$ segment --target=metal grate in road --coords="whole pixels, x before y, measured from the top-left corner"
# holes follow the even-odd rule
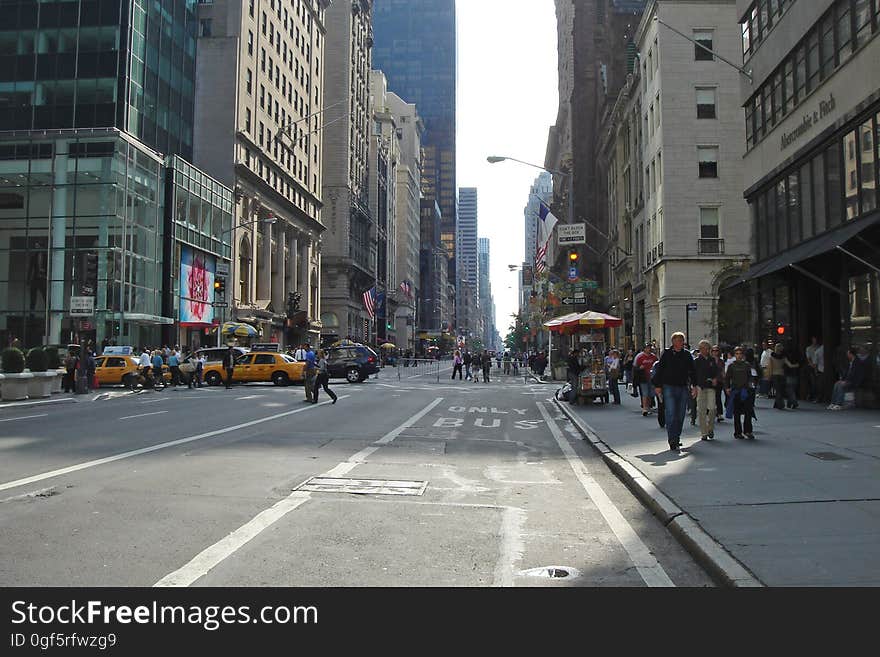
[[[837,453],[831,452],[808,452],[807,455],[811,456],[820,460],[826,461],[847,460],[852,460],[850,458]]]
[[[356,479],[327,477],[312,477],[295,489],[301,491],[331,493],[344,493],[366,495],[387,495],[410,496],[422,496],[427,486],[428,481],[390,480]]]

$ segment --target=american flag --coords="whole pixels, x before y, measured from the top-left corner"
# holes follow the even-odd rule
[[[365,308],[371,320],[375,320],[376,302],[376,287],[374,287],[363,293],[363,297]]]
[[[545,203],[541,202],[538,217],[540,222],[538,225],[538,242],[535,260],[535,271],[539,274],[546,270],[546,256],[553,230],[558,221]]]
[[[399,289],[402,291],[407,298],[412,298],[412,286],[409,280],[404,280],[400,285]]]

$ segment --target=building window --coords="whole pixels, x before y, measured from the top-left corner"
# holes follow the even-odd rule
[[[249,15],[252,19],[253,18],[255,13],[255,0],[249,0]]]
[[[697,148],[699,165],[699,178],[718,178],[718,158],[719,148],[716,146],[702,146]]]
[[[844,171],[846,171],[845,195],[846,209],[846,219],[851,220],[860,215],[859,206],[858,161],[859,161],[858,144],[855,131],[851,131],[844,136]]]
[[[716,240],[720,238],[719,211],[719,207],[702,207],[699,209],[700,215],[700,240]],[[701,252],[706,252],[701,248]]]
[[[199,22],[199,36],[207,38],[212,36],[212,19],[201,19]]]
[[[695,61],[713,61],[714,57],[711,51],[713,50],[713,40],[714,32],[710,30],[695,30],[693,34],[693,38],[696,43],[694,47],[695,49]]]
[[[249,56],[253,56],[254,40],[254,36],[252,31],[248,31],[248,42],[247,47]]]
[[[717,118],[716,109],[716,88],[696,88],[697,116],[698,119],[713,119]]]
[[[249,135],[251,132],[251,110],[246,108],[245,113],[245,130]]]

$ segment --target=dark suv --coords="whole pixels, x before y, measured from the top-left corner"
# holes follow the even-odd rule
[[[361,345],[351,346],[330,347],[326,349],[330,378],[344,378],[351,383],[362,382],[373,374],[377,374],[379,370],[379,357],[371,348]]]

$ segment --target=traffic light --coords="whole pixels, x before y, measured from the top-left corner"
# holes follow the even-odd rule
[[[392,330],[393,327],[391,322],[389,321],[387,322],[386,323],[386,327],[388,330]]]
[[[226,284],[226,278],[221,276],[216,276],[214,282],[214,286],[215,298],[225,298]]]
[[[786,327],[784,323],[779,323],[777,326],[776,332],[778,337],[781,338],[785,337],[786,333]]]
[[[569,253],[569,261],[571,266],[576,266],[578,262],[579,258],[579,254],[574,250],[570,250]]]

